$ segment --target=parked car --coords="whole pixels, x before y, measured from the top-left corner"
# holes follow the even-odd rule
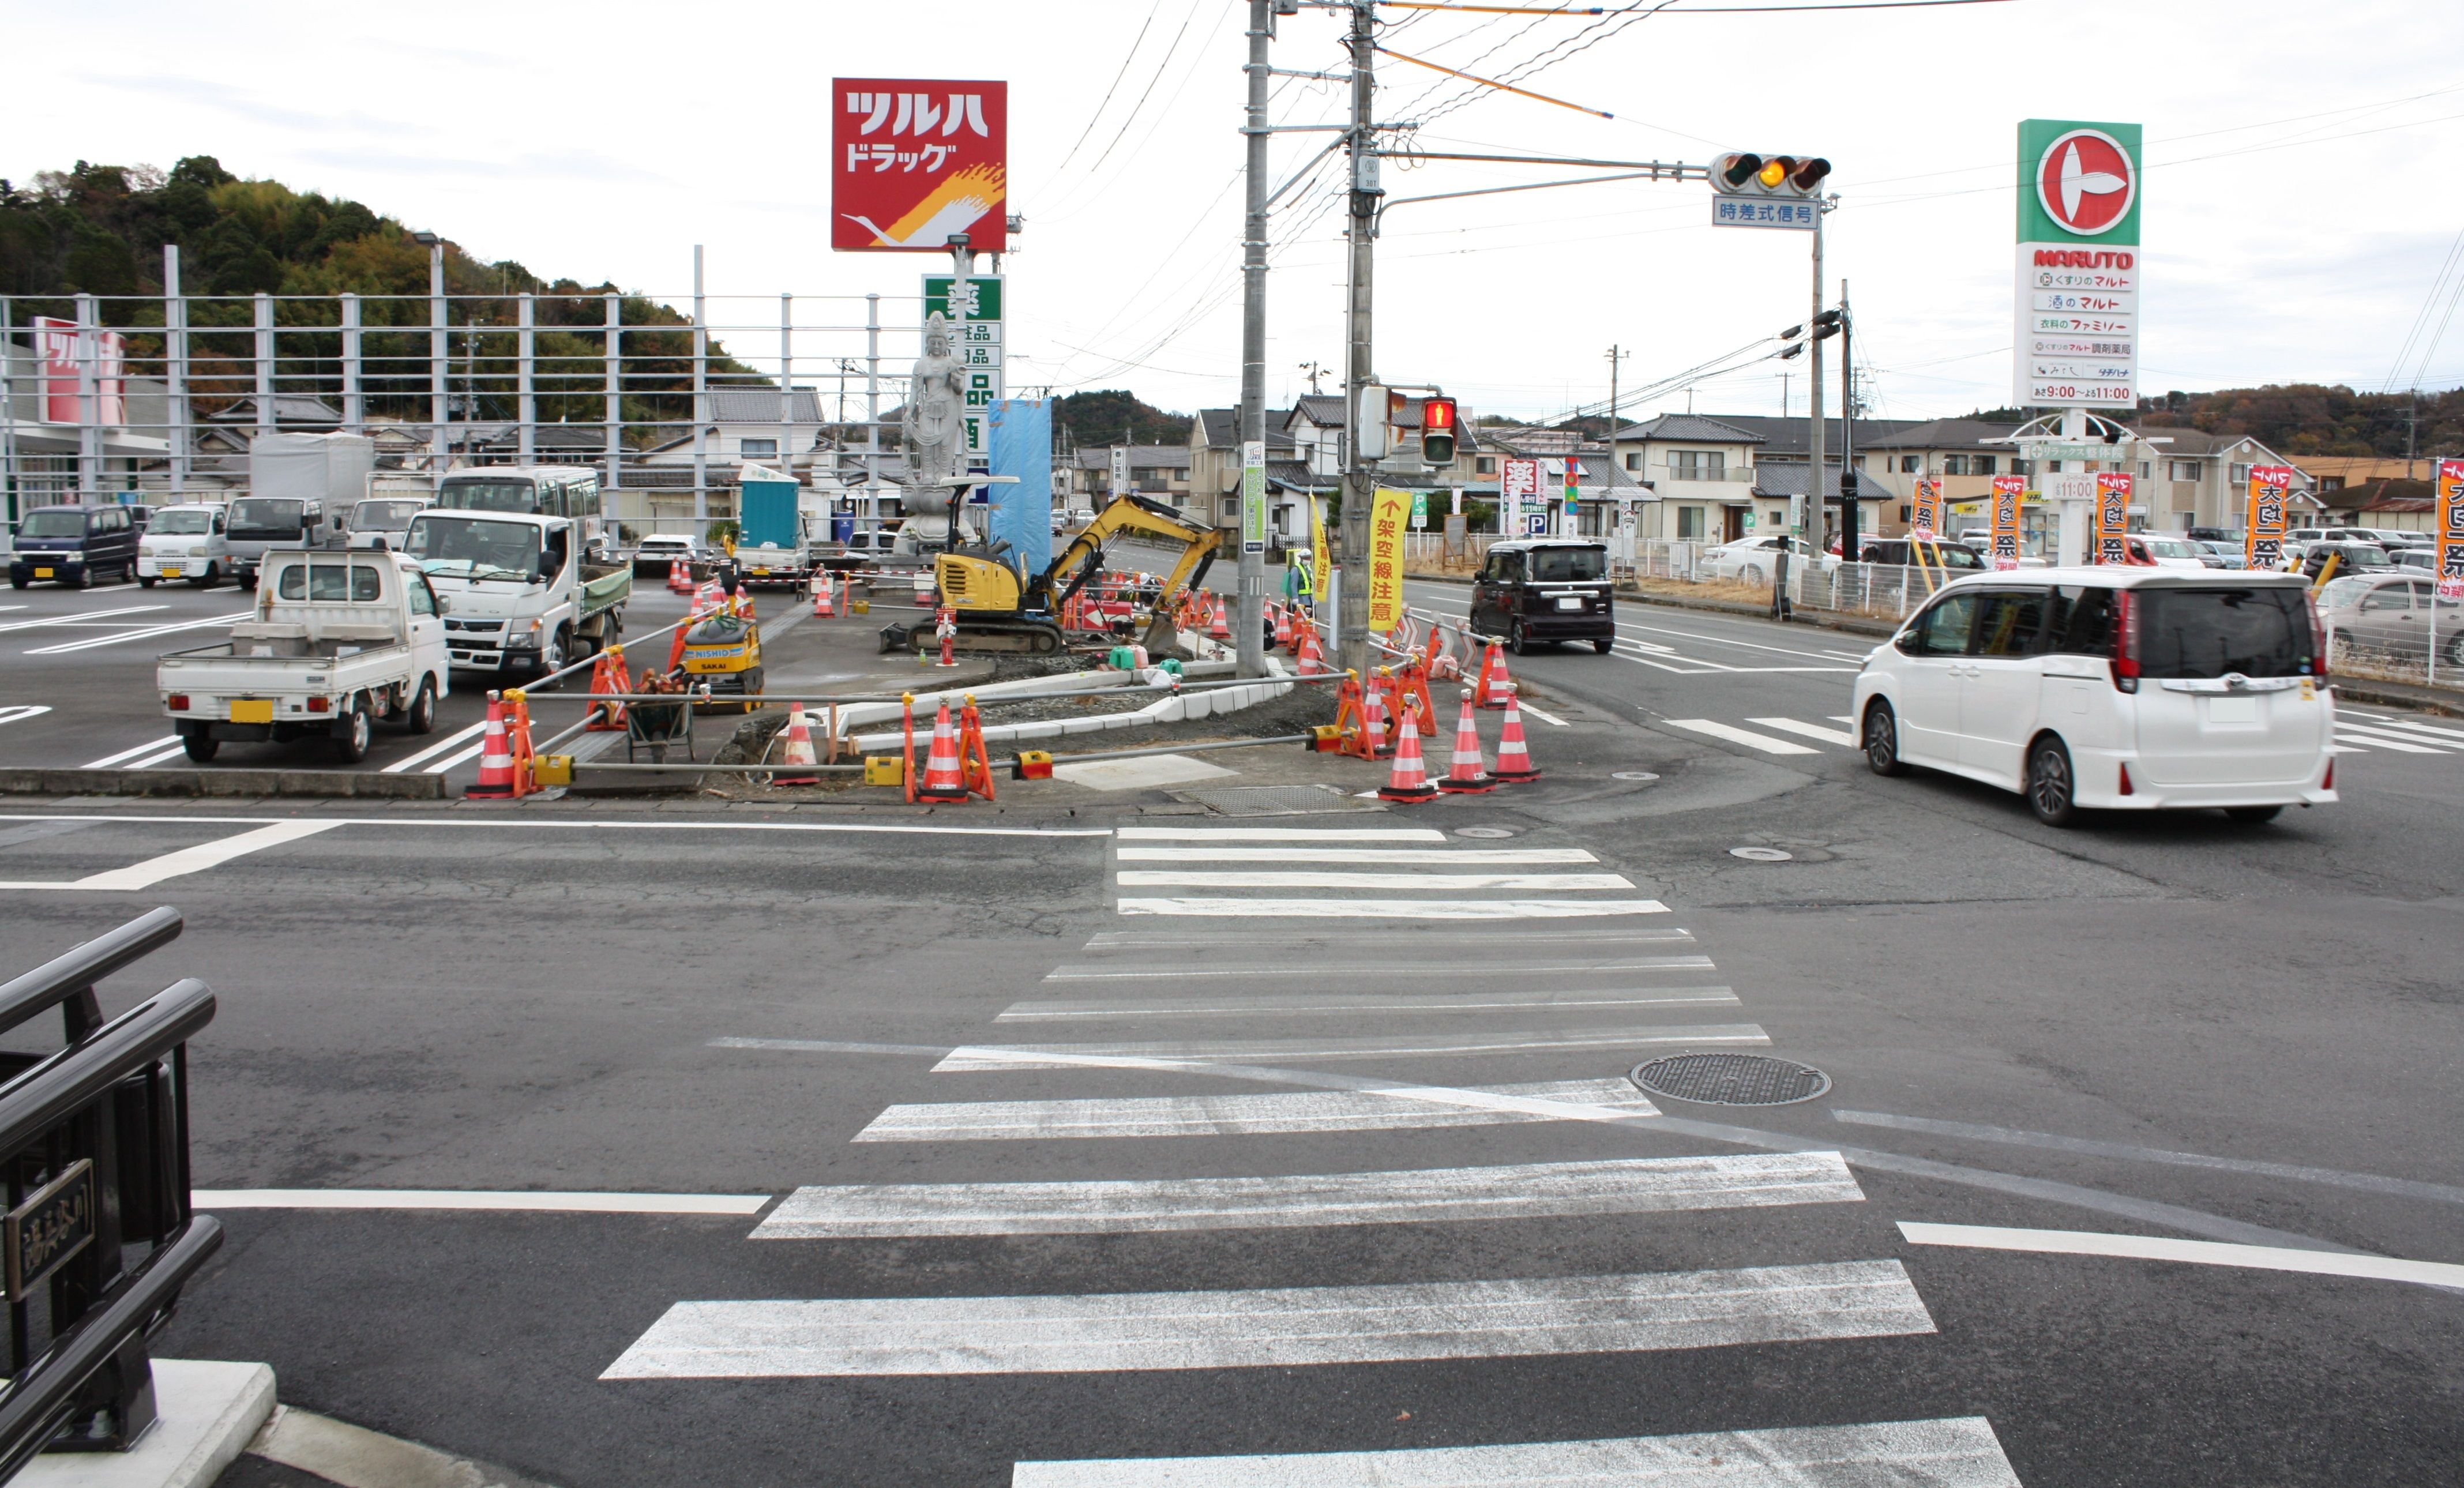
[[[2333,802],[2333,701],[2326,689],[2325,635],[2299,577],[2104,565],[1961,579],[1947,586],[1868,657],[1855,683],[1852,711],[1872,770],[1893,777],[1918,764],[2016,790],[2048,825],[2074,825],[2084,809],[2224,808],[2236,821],[2265,822],[2285,805]]]
[[[2300,572],[2311,579],[2318,578],[2331,557],[2335,558],[2338,573],[2365,573],[2389,569],[2394,566],[2384,549],[2373,543],[2354,541],[2321,541],[2309,544],[2302,554]]]
[[[1837,555],[1816,554],[1809,544],[1785,534],[1773,533],[1740,538],[1705,553],[1702,571],[1706,578],[1738,580],[1753,586],[1770,582],[1776,572],[1777,558],[1783,550],[1793,555],[1793,564],[1815,562],[1825,572],[1838,564]]]
[[[55,581],[82,589],[106,579],[123,580],[137,577],[139,546],[137,530],[125,507],[59,505],[33,508],[23,514],[16,531],[10,564],[11,587],[20,590],[36,581]]]
[[[1990,566],[1975,551],[1962,544],[1940,540],[1924,541],[1903,537],[1869,539],[1863,543],[1860,558],[1863,563],[1895,566],[1927,566],[1964,573],[1983,570]]]
[[[2228,543],[2222,540],[2190,538],[2189,545],[2198,550],[2208,567],[2233,570],[2246,569],[2249,565],[2245,547],[2239,543]]]
[[[432,499],[424,496],[392,496],[363,499],[355,504],[347,516],[346,547],[371,549],[382,547],[399,552],[413,515],[432,505]]]
[[[2218,566],[2210,562],[2207,551],[2185,538],[2157,534],[2133,534],[2128,539],[2132,563],[2144,566],[2202,569]]]
[[[2399,568],[2419,572],[2434,574],[2437,570],[2437,557],[2435,546],[2410,546],[2398,550],[2389,550],[2388,556],[2391,563]]]
[[[1611,651],[1616,635],[1606,546],[1600,543],[1573,538],[1509,539],[1492,544],[1472,587],[1468,625],[1474,634],[1502,637],[1518,656],[1538,643],[1588,640],[1601,655]]]
[[[224,509],[219,503],[187,503],[162,508],[141,539],[137,564],[140,586],[150,587],[160,580],[184,580],[194,586],[210,588],[231,571]]]
[[[665,579],[672,563],[679,560],[691,563],[710,559],[711,551],[691,536],[678,534],[649,534],[639,539],[632,556],[631,564],[635,577]]]
[[[2431,653],[2433,634],[2441,663],[2464,667],[2464,602],[2436,599],[2434,580],[2400,572],[2333,579],[2319,595],[2316,604],[2329,638],[2330,662],[2344,663],[2362,652],[2377,652],[2409,664],[2422,664]]]

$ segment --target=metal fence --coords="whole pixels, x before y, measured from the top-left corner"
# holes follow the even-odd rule
[[[156,909],[0,986],[0,1034],[56,1007],[62,1013],[66,1046],[50,1054],[0,1053],[0,1164],[5,1164],[8,1210],[0,1224],[0,1266],[9,1308],[8,1380],[0,1395],[0,1481],[11,1477],[41,1450],[125,1450],[156,1419],[146,1336],[167,1319],[182,1285],[221,1244],[216,1220],[190,1213],[187,1041],[212,1020],[216,998],[203,982],[185,977],[105,1022],[95,985],[179,935],[183,918],[168,908]]]

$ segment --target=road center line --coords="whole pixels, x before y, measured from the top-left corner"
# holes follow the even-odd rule
[[[248,832],[171,852],[132,865],[89,876],[65,886],[92,890],[141,890],[168,879],[203,871],[246,855],[319,834],[341,823],[321,821],[292,821],[269,824]]]
[[[367,1189],[325,1190],[195,1190],[193,1205],[200,1212],[239,1209],[473,1211],[597,1214],[755,1215],[772,1201],[773,1194],[656,1193],[516,1191],[504,1192]]]

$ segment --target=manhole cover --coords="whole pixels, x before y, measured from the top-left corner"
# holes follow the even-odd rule
[[[1614,772],[1611,777],[1616,780],[1645,782],[1655,781],[1661,777],[1657,773],[1641,771]]]
[[[1788,1061],[1764,1056],[1720,1053],[1676,1055],[1639,1064],[1629,1075],[1634,1083],[1648,1093],[1693,1103],[1730,1105],[1773,1105],[1810,1101],[1830,1091],[1830,1078],[1821,1071]]]
[[[1376,808],[1363,805],[1337,789],[1311,785],[1289,786],[1221,787],[1182,789],[1173,793],[1179,799],[1200,805],[1226,816],[1247,817],[1353,811]]]
[[[1515,834],[1511,829],[1490,826],[1468,826],[1456,829],[1456,836],[1468,839],[1493,840],[1511,839]]]
[[[1793,861],[1793,854],[1777,848],[1755,846],[1742,846],[1729,849],[1729,856],[1751,862],[1775,863]]]

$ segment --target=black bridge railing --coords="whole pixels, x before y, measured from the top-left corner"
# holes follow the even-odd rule
[[[145,1340],[170,1317],[181,1287],[222,1242],[216,1220],[190,1213],[186,1042],[214,1018],[215,996],[201,980],[184,978],[105,1022],[95,985],[180,935],[184,921],[176,909],[159,908],[0,986],[0,1035],[57,1007],[63,1019],[66,1046],[51,1054],[0,1053],[0,1177],[5,1177],[6,1214],[0,1214],[0,1288],[8,1306],[7,1371],[0,1392],[0,1482],[47,1450],[124,1450],[155,1421],[155,1403]]]

